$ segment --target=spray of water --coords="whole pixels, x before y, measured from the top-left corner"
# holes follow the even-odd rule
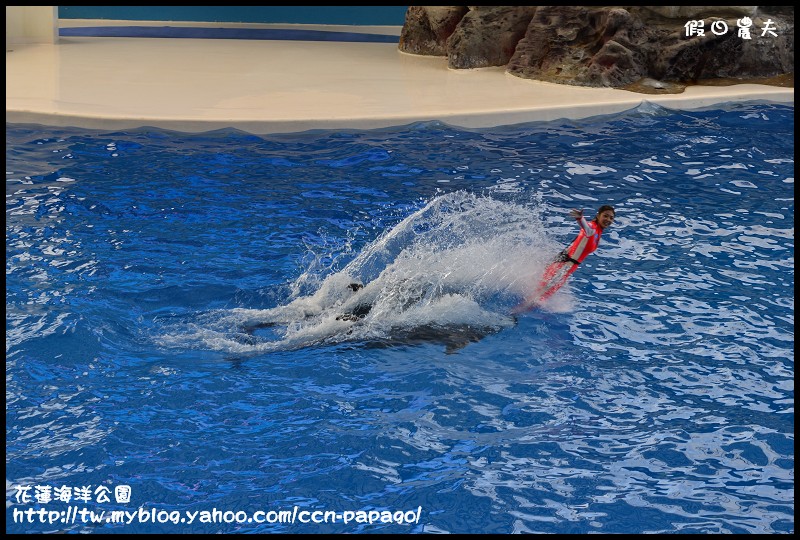
[[[293,294],[283,306],[262,310],[240,308],[209,313],[180,339],[172,335],[172,345],[179,341],[213,349],[239,353],[254,353],[352,341],[371,343],[411,343],[423,340],[439,340],[451,346],[465,343],[515,324],[509,311],[535,286],[545,267],[560,247],[546,235],[536,206],[522,205],[462,191],[437,196],[366,246],[341,270],[326,276],[311,294]],[[295,283],[311,282],[309,275],[301,275]]]

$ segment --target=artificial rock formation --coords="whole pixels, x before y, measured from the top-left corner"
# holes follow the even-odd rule
[[[405,22],[401,32],[399,46],[400,50],[413,54],[436,56],[447,56],[446,42],[464,16],[468,13],[469,9],[463,6],[439,7],[421,6],[410,6],[406,13]]]
[[[585,6],[545,6],[443,7],[413,6],[408,9],[399,45],[400,50],[415,54],[447,56],[449,67],[456,69],[505,66],[508,73],[524,78],[581,86],[629,88],[633,85],[674,91],[682,85],[717,79],[746,80],[750,81],[785,76],[791,81],[794,69],[794,8],[787,6],[626,6],[605,7]],[[702,32],[687,32],[689,21],[702,21]],[[750,40],[739,34],[739,28],[748,25]]]
[[[515,52],[517,44],[524,36],[537,7],[523,6],[502,6],[498,7],[471,7],[456,26],[446,42],[446,48],[449,68],[467,68],[497,66],[507,64]]]

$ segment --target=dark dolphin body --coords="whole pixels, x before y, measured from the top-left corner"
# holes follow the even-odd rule
[[[364,345],[370,348],[385,348],[397,346],[414,345],[429,343],[440,343],[444,345],[446,354],[455,353],[470,343],[478,342],[486,336],[497,332],[498,328],[491,326],[474,326],[470,325],[452,326],[434,324],[410,328],[404,327],[393,328],[389,333],[390,337],[368,341]],[[360,295],[354,295],[351,307],[347,307],[345,312],[337,316],[335,320],[348,321],[357,324],[367,316],[373,307],[369,297]],[[244,342],[256,341],[256,331],[284,326],[286,324],[273,321],[250,324],[242,328]],[[347,286],[354,293],[364,290],[364,285],[357,283],[351,283]],[[352,333],[352,327],[347,333]],[[421,293],[417,299],[421,299]]]

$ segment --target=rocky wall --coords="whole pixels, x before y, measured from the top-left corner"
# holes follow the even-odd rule
[[[794,59],[794,8],[789,6],[410,6],[400,38],[399,50],[412,54],[446,56],[449,68],[458,69],[505,66],[507,72],[518,77],[578,86],[628,88],[634,85],[677,91],[684,85],[716,80],[754,82],[781,79],[784,85],[793,85]]]

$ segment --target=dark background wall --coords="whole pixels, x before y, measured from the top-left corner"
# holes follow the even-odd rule
[[[232,6],[58,6],[58,16],[62,19],[88,19],[205,22],[303,24],[403,26],[408,6],[295,6],[259,7]]]

